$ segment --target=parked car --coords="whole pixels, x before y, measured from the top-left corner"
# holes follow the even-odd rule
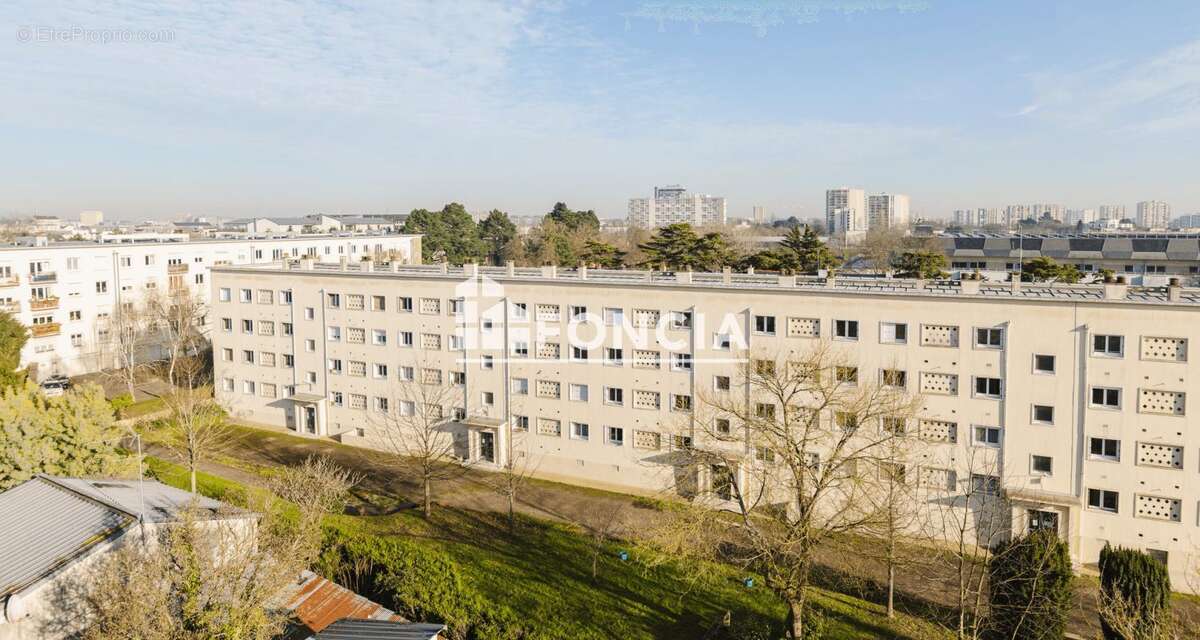
[[[44,394],[49,397],[61,396],[71,387],[70,379],[62,375],[53,375],[42,381],[40,384]]]

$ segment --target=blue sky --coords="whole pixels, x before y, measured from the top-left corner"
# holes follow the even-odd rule
[[[1180,213],[1200,211],[1200,2],[861,0],[514,1],[262,2],[46,3],[17,0],[0,8],[0,214],[73,214],[98,208],[115,217],[405,211],[458,199],[474,211],[497,207],[518,215],[545,212],[557,199],[610,216],[623,216],[626,200],[669,182],[728,197],[731,215],[746,215],[756,203],[779,215],[818,216],[826,187],[847,184],[911,195],[915,211],[941,218],[957,207],[1055,201],[1075,208],[1164,198]],[[105,33],[166,33],[166,42],[94,42]],[[46,28],[88,30],[63,41],[37,41]]]

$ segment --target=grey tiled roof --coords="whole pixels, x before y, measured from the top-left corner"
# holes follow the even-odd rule
[[[1022,256],[1026,259],[1043,256],[1059,259],[1092,259],[1171,260],[1175,261],[1200,260],[1200,236],[1160,235],[1149,237],[1113,236],[1078,236],[1066,235],[1044,236],[958,235],[941,238],[943,249],[951,258],[967,258],[990,257],[1017,258]]]

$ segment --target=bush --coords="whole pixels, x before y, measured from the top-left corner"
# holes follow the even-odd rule
[[[109,404],[118,417],[121,417],[123,411],[134,404],[133,398],[128,392],[109,399]]]
[[[1157,639],[1165,636],[1169,626],[1170,582],[1166,566],[1138,550],[1117,547],[1113,548],[1106,545],[1101,552],[1099,560],[1101,596],[1100,619],[1105,640],[1130,640]]]
[[[1073,597],[1071,561],[1067,544],[1053,531],[1041,530],[997,545],[989,569],[990,625],[998,637],[1016,639],[1043,640],[1057,640],[1063,638]]]
[[[429,549],[404,539],[347,533],[331,528],[327,533],[325,549],[318,562],[317,571],[412,620],[445,623],[448,628],[448,636],[455,640],[493,640],[534,637],[521,627],[519,619],[513,611],[500,603],[489,602],[467,582],[458,564],[445,552]]]

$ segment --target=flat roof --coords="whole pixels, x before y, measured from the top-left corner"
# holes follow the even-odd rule
[[[1151,287],[1124,285],[1125,293],[1122,298],[1108,297],[1105,284],[1020,283],[1015,289],[1012,284],[977,281],[977,292],[966,289],[960,280],[923,280],[879,277],[842,276],[831,279],[817,276],[781,276],[777,274],[704,272],[667,272],[638,270],[556,269],[552,276],[538,267],[515,268],[478,266],[477,273],[497,281],[515,281],[548,284],[614,285],[628,287],[700,288],[717,290],[790,291],[811,294],[849,294],[883,296],[912,296],[950,298],[975,298],[1026,301],[1162,304],[1167,305],[1200,305],[1200,289],[1179,287],[1178,300],[1171,301],[1169,287]],[[277,275],[288,278],[328,276],[358,278],[439,279],[462,281],[469,277],[469,268],[438,265],[395,265],[376,263],[372,271],[367,271],[359,261],[342,264],[313,263],[311,270],[296,265],[286,268],[279,262],[254,265],[226,265],[214,267],[214,273],[251,273],[261,275]]]
[[[50,242],[44,245],[0,245],[0,253],[8,251],[45,251],[49,249],[80,249],[153,246],[182,246],[204,244],[252,244],[258,242],[300,242],[318,240],[341,240],[352,241],[377,239],[421,237],[421,234],[371,233],[348,233],[337,234],[309,234],[294,236],[279,236],[244,238],[218,238],[176,239],[151,239],[128,242],[108,242],[70,241]]]

